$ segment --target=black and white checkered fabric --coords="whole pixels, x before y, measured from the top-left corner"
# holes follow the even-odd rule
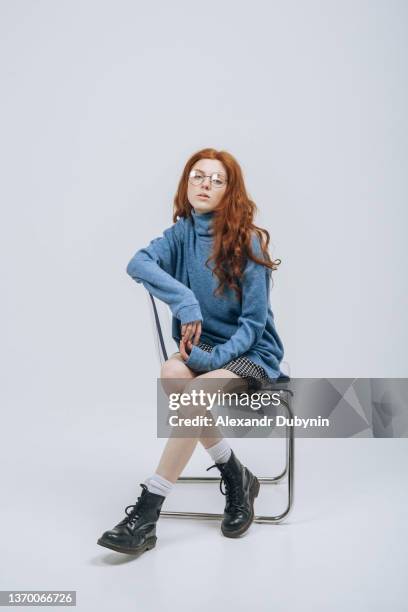
[[[269,380],[266,372],[263,367],[256,364],[247,358],[242,356],[234,359],[222,366],[222,369],[226,369],[234,373],[243,378],[247,378],[253,380]],[[214,346],[204,343],[199,343],[198,347],[208,352],[212,352]]]

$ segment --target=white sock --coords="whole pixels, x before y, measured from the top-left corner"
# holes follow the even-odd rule
[[[206,449],[215,463],[226,463],[229,459],[231,455],[231,448],[224,438],[214,445]]]
[[[166,497],[171,491],[174,485],[174,484],[161,476],[157,473],[147,478],[144,482],[147,486],[148,490],[152,493]]]

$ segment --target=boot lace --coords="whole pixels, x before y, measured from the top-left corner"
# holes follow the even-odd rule
[[[220,491],[223,495],[227,497],[226,504],[226,509],[229,510],[233,509],[240,510],[245,510],[245,506],[240,503],[241,493],[241,484],[239,478],[234,471],[228,469],[226,465],[219,465],[215,464],[206,469],[206,471],[216,467],[221,471],[221,477],[219,485]],[[226,490],[224,492],[221,486],[224,484]]]
[[[130,524],[135,522],[141,515],[141,513],[145,504],[143,503],[146,501],[146,497],[145,493],[146,493],[148,489],[146,485],[142,483],[139,483],[143,490],[136,503],[131,505],[129,505],[125,508],[125,512],[127,516],[123,519],[122,524]]]

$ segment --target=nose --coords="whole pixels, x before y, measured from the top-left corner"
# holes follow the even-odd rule
[[[210,187],[211,183],[211,178],[210,176],[206,176],[205,178],[204,176],[201,186],[204,187]]]

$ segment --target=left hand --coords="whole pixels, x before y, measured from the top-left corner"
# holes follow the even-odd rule
[[[188,359],[192,349],[192,343],[190,339],[185,341],[186,340],[181,339],[180,341],[179,348],[180,353],[182,357],[186,362]]]

